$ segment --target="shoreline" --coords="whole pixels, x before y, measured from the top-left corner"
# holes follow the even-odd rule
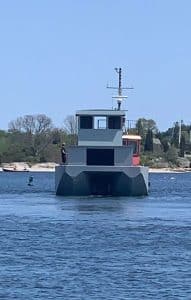
[[[16,162],[12,163],[7,163],[0,167],[0,171],[3,171],[3,167],[13,169],[13,167],[16,167],[16,171],[23,172],[21,171],[25,171],[25,169],[30,172],[55,172],[55,166],[59,165],[58,164],[50,162],[44,163],[39,163],[35,164],[30,167],[27,163],[23,162]],[[178,167],[176,168],[149,168],[149,173],[186,173],[191,172],[191,168],[184,168]]]
[[[191,172],[191,168],[149,168],[149,173],[187,173]]]
[[[3,167],[4,168],[10,169],[16,172],[50,172],[54,172],[55,170],[55,166],[59,165],[58,164],[50,162],[46,163],[39,163],[35,164],[30,167],[27,163],[23,162],[14,162],[12,163],[4,163],[1,168],[0,166],[0,171],[3,171]]]

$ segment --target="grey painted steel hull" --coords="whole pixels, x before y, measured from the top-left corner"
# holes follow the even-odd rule
[[[117,196],[140,196],[148,194],[148,168],[143,166],[94,166],[80,165],[61,165],[56,167],[55,174],[55,187],[57,195],[70,196],[106,195]]]

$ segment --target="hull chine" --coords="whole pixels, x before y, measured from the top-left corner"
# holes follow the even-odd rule
[[[69,196],[87,196],[91,195],[114,196],[142,196],[148,194],[148,171],[147,167],[102,167],[92,168],[86,166],[82,167],[72,166],[57,166],[56,169],[56,195]]]

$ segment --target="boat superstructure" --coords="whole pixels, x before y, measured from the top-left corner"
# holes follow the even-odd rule
[[[80,110],[76,112],[78,132],[78,145],[67,148],[67,158],[66,163],[56,167],[55,174],[56,195],[74,195],[78,196],[93,195],[129,196],[147,195],[148,191],[148,168],[139,165],[139,161],[132,160],[135,156],[135,148],[132,143],[123,142],[129,139],[124,137],[123,132],[125,124],[125,118],[126,112],[121,109],[121,103],[123,98],[121,84],[121,69],[117,69],[119,74],[119,86],[117,100],[117,109],[111,109]],[[137,145],[140,143],[136,141]]]

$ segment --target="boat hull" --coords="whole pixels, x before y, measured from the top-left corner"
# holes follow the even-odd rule
[[[92,166],[66,165],[61,165],[56,167],[55,172],[55,187],[57,195],[70,196],[82,196],[97,195],[122,196],[140,196],[148,194],[148,168],[141,166]]]
[[[29,170],[16,170],[9,168],[3,168],[2,170],[5,172],[15,172],[13,173],[18,172],[29,172]]]

